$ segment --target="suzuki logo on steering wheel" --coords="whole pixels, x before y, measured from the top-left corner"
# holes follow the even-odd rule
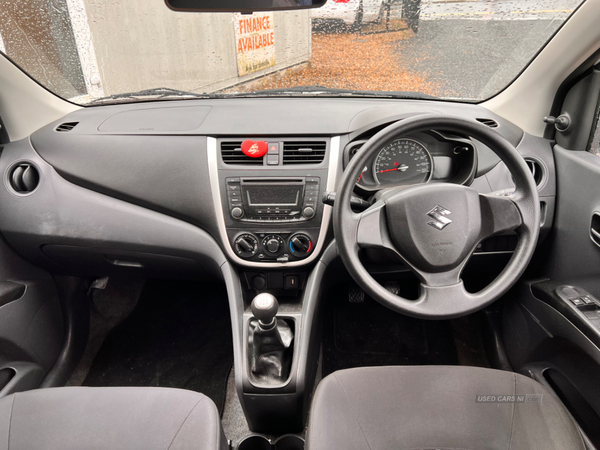
[[[436,205],[432,210],[427,213],[428,217],[434,219],[427,224],[439,230],[443,229],[451,223],[453,221],[445,216],[449,215],[452,212],[439,205]]]

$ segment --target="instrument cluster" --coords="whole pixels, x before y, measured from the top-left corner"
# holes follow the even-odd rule
[[[475,144],[469,139],[435,131],[420,133],[410,136],[404,136],[393,139],[377,150],[364,167],[357,180],[357,186],[367,191],[377,190],[386,187],[404,186],[438,181],[443,182],[452,182],[462,184],[470,184],[474,176],[477,165],[477,154]],[[367,139],[354,140],[346,146],[344,158],[346,163],[361,150]]]

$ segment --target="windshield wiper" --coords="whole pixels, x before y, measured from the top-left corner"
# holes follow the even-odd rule
[[[245,97],[253,96],[257,97],[266,96],[323,96],[336,96],[359,97],[395,98],[424,99],[438,99],[436,97],[418,92],[400,91],[375,91],[363,90],[341,89],[329,88],[322,86],[315,85],[311,86],[300,86],[288,88],[271,89],[258,91],[253,91],[249,93],[237,93],[236,97],[240,96]]]
[[[205,99],[243,97],[295,97],[302,96],[311,97],[320,96],[390,98],[417,99],[436,99],[436,97],[418,92],[388,91],[377,91],[342,89],[329,88],[321,86],[299,86],[289,88],[271,89],[248,92],[240,92],[205,94],[201,94],[163,87],[112,95],[91,101],[88,105],[94,105],[110,103],[131,102],[183,99]]]
[[[170,88],[160,87],[138,91],[112,95],[93,100],[87,105],[93,105],[107,103],[113,103],[121,101],[150,101],[170,99],[203,98],[225,97],[223,95],[201,94],[174,89]]]

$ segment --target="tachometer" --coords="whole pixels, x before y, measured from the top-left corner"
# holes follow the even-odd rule
[[[406,139],[404,138],[395,140],[383,147],[376,156],[373,167],[373,174],[375,181],[379,184],[415,184],[429,181],[432,173],[432,168],[433,164],[431,156],[425,146],[419,142],[412,139]]]

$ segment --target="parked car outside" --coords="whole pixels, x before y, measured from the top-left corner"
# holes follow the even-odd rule
[[[367,22],[374,22],[381,21],[384,16],[386,0],[328,0],[324,6],[312,10],[311,14],[312,20],[335,21],[343,21],[346,25],[353,26],[359,26]]]

